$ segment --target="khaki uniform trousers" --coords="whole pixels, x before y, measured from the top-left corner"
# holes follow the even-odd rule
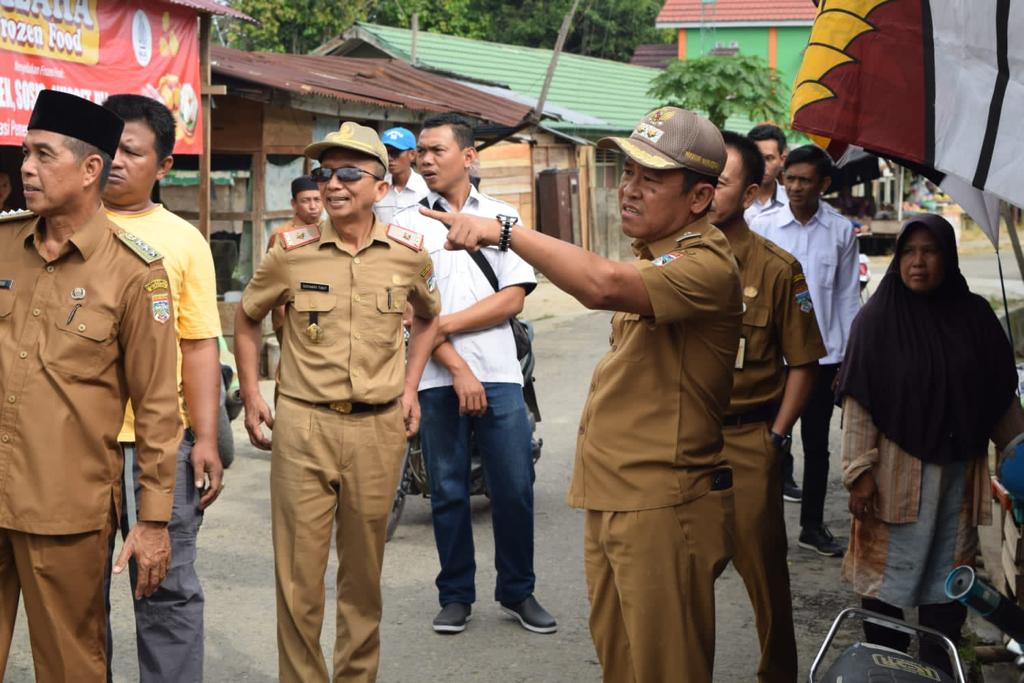
[[[37,682],[44,683],[94,682],[107,680],[107,615],[105,601],[104,581],[110,569],[110,544],[114,514],[112,510],[109,523],[102,530],[68,535],[38,535],[0,528],[0,681],[4,678],[19,602],[19,592],[23,594]]]
[[[379,661],[379,625],[382,613],[381,576],[387,519],[395,494],[406,443],[401,403],[381,411],[346,415],[280,396],[274,430],[270,485],[277,599],[277,629],[279,653],[279,680],[285,683],[314,683],[329,680],[319,640],[324,616],[325,575],[334,524],[339,564],[336,580],[336,638],[333,657],[334,681],[363,683],[376,680]]]
[[[590,628],[606,683],[711,683],[715,645],[715,604],[714,583],[732,555],[733,494],[730,489],[709,492],[692,501],[672,507],[626,512],[587,511],[585,519],[584,558],[591,612]]]
[[[736,502],[736,523],[734,565],[744,581],[754,610],[761,651],[757,677],[758,683],[795,683],[798,675],[790,583],[787,562],[787,540],[782,497],[782,454],[771,444],[769,425],[763,421],[739,426],[723,428],[724,446],[723,454],[734,472],[733,486]]]

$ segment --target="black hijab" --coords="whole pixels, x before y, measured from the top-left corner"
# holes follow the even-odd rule
[[[986,300],[970,292],[959,268],[953,228],[943,217],[924,214],[904,222],[897,240],[896,253],[881,283],[853,322],[850,340],[840,376],[838,396],[851,396],[868,410],[881,433],[921,461],[940,464],[967,459],[985,451],[991,431],[1015,398],[1017,382],[1013,352],[1003,329]],[[898,265],[909,234],[916,229],[927,229],[941,249],[945,273],[941,286],[926,294],[914,293],[903,284]]]

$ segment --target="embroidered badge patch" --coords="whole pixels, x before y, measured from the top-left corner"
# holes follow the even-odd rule
[[[806,290],[795,293],[795,299],[798,304],[801,311],[805,313],[810,313],[813,309],[810,292]]]
[[[319,240],[320,236],[320,229],[316,226],[304,226],[279,234],[285,250],[288,251],[296,248]]]
[[[425,280],[429,279],[433,273],[433,263],[431,260],[420,272],[420,277]]]
[[[165,298],[157,298],[152,300],[151,304],[154,321],[155,320],[160,323],[165,323],[169,320],[171,316],[170,301]]]
[[[653,265],[659,267],[664,265],[678,258],[678,255],[670,253],[656,258],[652,260]]]
[[[148,292],[152,292],[159,289],[169,289],[169,284],[167,280],[160,278],[152,280],[144,285],[144,289]]]
[[[414,231],[403,228],[393,224],[389,224],[386,234],[391,239],[417,252],[421,251],[424,239],[423,235]]]

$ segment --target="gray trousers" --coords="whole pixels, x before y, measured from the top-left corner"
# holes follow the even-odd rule
[[[204,637],[203,614],[205,598],[195,569],[197,534],[202,521],[202,512],[198,510],[199,490],[195,488],[190,457],[194,441],[191,431],[187,430],[177,452],[177,467],[171,520],[169,526],[172,556],[169,572],[153,595],[134,601],[140,683],[196,683],[203,680],[203,649]],[[123,489],[121,532],[124,538],[137,515],[136,498]],[[125,468],[132,467],[135,495],[139,489],[139,473],[134,444],[124,444]],[[108,618],[108,683],[111,679],[112,643]],[[137,577],[137,569],[133,558],[129,567],[133,592]],[[107,602],[109,615],[109,573],[107,587]]]

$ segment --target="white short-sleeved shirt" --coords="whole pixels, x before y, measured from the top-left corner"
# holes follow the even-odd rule
[[[441,223],[421,215],[416,207],[401,212],[395,216],[393,223],[424,234],[424,248],[430,252],[442,304],[441,314],[446,315],[463,310],[495,293],[484,274],[467,252],[444,250],[448,229]],[[489,329],[452,335],[450,339],[455,349],[466,362],[480,382],[523,384],[523,378],[510,325],[504,322]],[[534,269],[512,251],[502,252],[492,246],[481,250],[496,275],[500,289],[517,285],[525,286],[528,294],[537,285]],[[515,209],[472,188],[462,211],[472,215],[495,217],[500,214],[519,217]],[[431,359],[426,366],[419,386],[420,390],[453,385],[451,374],[445,367]],[[427,198],[431,207],[439,206],[451,210],[447,200],[431,191]]]
[[[392,223],[395,215],[405,209],[417,205],[423,197],[427,196],[429,189],[423,177],[414,170],[410,170],[410,176],[404,188],[400,191],[394,186],[391,174],[387,174],[385,179],[391,186],[385,196],[374,205],[374,211],[380,221],[384,223]]]
[[[756,197],[754,201],[744,212],[744,218],[749,226],[753,219],[761,214],[789,203],[788,196],[781,182],[776,181],[775,186],[775,193],[768,201],[762,202]]]
[[[838,364],[843,360],[852,322],[860,307],[859,266],[859,249],[852,223],[823,201],[819,201],[818,211],[805,226],[796,220],[788,204],[758,215],[749,225],[752,230],[773,242],[796,257],[803,268],[816,317],[828,355],[819,360],[819,364]]]

